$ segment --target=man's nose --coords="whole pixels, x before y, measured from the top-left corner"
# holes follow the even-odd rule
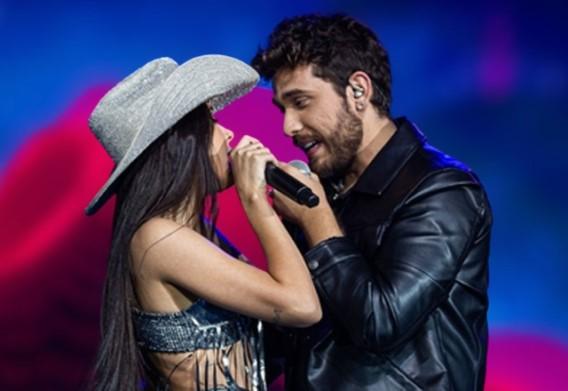
[[[297,115],[290,110],[284,114],[284,125],[283,127],[285,135],[289,137],[293,137],[295,135],[300,132],[303,126]]]

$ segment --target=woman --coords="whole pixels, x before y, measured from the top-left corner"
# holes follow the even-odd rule
[[[255,139],[245,135],[232,152],[229,146],[233,134],[212,119],[212,113],[253,88],[258,79],[256,71],[240,61],[226,56],[210,55],[195,58],[179,66],[172,59],[164,58],[151,61],[122,81],[103,97],[89,119],[89,126],[116,164],[110,178],[87,208],[87,214],[92,214],[115,192],[117,199],[113,225],[113,237],[104,291],[102,318],[102,339],[95,369],[94,389],[101,390],[168,389],[175,390],[265,390],[260,322],[251,318],[302,328],[316,322],[321,318],[321,309],[307,269],[301,255],[265,196],[264,169],[267,162],[277,162],[272,154]],[[233,183],[233,177],[240,199],[249,220],[263,247],[268,263],[268,273],[243,262],[241,255],[214,229],[217,210],[215,194]],[[229,168],[229,152],[233,172]]]

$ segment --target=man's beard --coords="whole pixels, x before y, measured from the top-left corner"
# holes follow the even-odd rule
[[[362,127],[362,121],[355,115],[349,111],[345,101],[336,116],[336,125],[326,138],[325,143],[329,153],[328,159],[320,164],[316,162],[310,164],[310,168],[323,179],[332,178],[342,178],[353,163],[362,141],[363,132]]]

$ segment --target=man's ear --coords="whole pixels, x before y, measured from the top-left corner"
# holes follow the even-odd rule
[[[345,93],[347,102],[352,112],[361,114],[362,115],[369,106],[373,91],[372,83],[368,74],[362,71],[355,71],[349,78]]]

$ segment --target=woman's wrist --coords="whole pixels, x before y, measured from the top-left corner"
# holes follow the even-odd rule
[[[264,191],[257,191],[252,193],[244,194],[239,194],[240,200],[245,212],[249,215],[260,212],[264,215],[268,212],[273,213],[273,210],[268,200]]]

